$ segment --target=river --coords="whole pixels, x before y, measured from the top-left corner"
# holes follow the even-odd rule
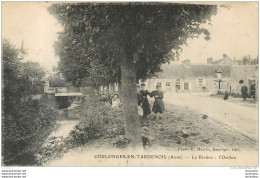
[[[73,103],[72,103],[70,107],[64,109],[60,109],[58,110],[59,114],[57,121],[57,124],[54,130],[50,135],[49,138],[52,137],[57,137],[61,136],[65,137],[68,136],[69,132],[80,122],[79,111],[78,109],[79,105],[79,104],[75,102]]]

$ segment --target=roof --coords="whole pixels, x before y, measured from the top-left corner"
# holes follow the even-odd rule
[[[249,76],[254,77],[258,77],[258,66],[254,65],[233,65],[231,69],[231,72],[232,78],[237,79],[241,79],[241,77],[243,78],[244,76],[251,77]]]
[[[226,55],[226,56],[223,57],[223,58],[212,62],[212,64],[219,65],[232,65],[234,62],[230,57]]]
[[[207,77],[216,77],[216,75],[215,73],[219,70],[223,71],[222,72],[222,76],[225,77],[230,77],[230,67],[226,65],[217,65],[201,64],[197,65],[195,64],[191,65],[188,67],[181,64],[173,64],[171,65],[163,65],[162,70],[164,71],[159,73],[158,74],[158,78],[169,78],[167,79],[183,78],[181,79],[188,78]]]

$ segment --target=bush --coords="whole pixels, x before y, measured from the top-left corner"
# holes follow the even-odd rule
[[[17,104],[13,113],[6,113],[2,120],[2,131],[3,135],[2,140],[2,151],[3,161],[2,159],[4,165],[31,165],[35,163],[35,153],[41,148],[42,144],[52,131],[55,125],[57,113],[54,104],[45,97],[42,98],[42,99],[34,101],[30,100],[26,102],[22,102]]]
[[[102,137],[105,139],[115,139],[114,146],[121,147],[125,147],[128,143],[126,139],[121,139],[125,133],[123,117],[123,113],[120,109],[116,110],[111,108],[108,104],[104,102],[100,102],[100,98],[93,96],[90,96],[83,98],[79,108],[80,116],[82,121],[77,125],[73,129],[66,138],[56,137],[51,139],[42,147],[37,156],[37,164],[41,165],[46,162],[53,158],[60,157],[69,150],[83,145],[87,143],[91,140],[98,139]]]
[[[2,43],[2,51],[3,77],[2,100],[2,165],[33,165],[35,161],[34,153],[35,154],[41,146],[43,142],[48,136],[54,127],[56,120],[56,108],[53,100],[44,97],[36,101],[31,99],[31,95],[34,91],[34,88],[31,79],[35,79],[34,83],[41,83],[40,80],[43,76],[44,72],[39,64],[34,65],[34,63],[26,62],[28,63],[22,63],[21,61],[26,53],[23,49],[18,49],[7,40],[5,38]]]
[[[119,148],[125,148],[130,144],[130,140],[126,138],[122,135],[121,135],[117,137],[113,143],[113,146]]]

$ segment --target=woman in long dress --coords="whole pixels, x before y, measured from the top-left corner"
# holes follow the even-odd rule
[[[147,95],[151,96],[150,95],[150,91],[149,93],[147,89],[146,91],[146,86],[145,84],[141,84],[141,89],[140,93],[142,98],[142,102],[141,105],[143,109],[143,118],[146,119],[147,115],[149,115],[151,113],[149,101],[148,102]]]
[[[155,100],[154,103],[152,110],[155,114],[155,119],[157,115],[159,112],[159,119],[163,118],[162,117],[162,115],[165,110],[165,108],[163,100],[164,95],[162,91],[162,89],[160,85],[157,85],[156,88],[156,90],[151,92],[150,95],[150,97],[154,97]]]

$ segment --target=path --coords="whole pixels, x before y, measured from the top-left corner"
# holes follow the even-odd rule
[[[241,102],[237,100],[224,100],[221,98],[212,97],[208,94],[200,93],[201,94],[195,93],[166,93],[164,99],[167,108],[167,103],[170,104],[182,106],[189,110],[193,110],[203,115],[208,115],[208,120],[224,125],[239,132],[244,135],[245,135],[254,140],[258,140],[258,104],[247,103],[241,104]]]

